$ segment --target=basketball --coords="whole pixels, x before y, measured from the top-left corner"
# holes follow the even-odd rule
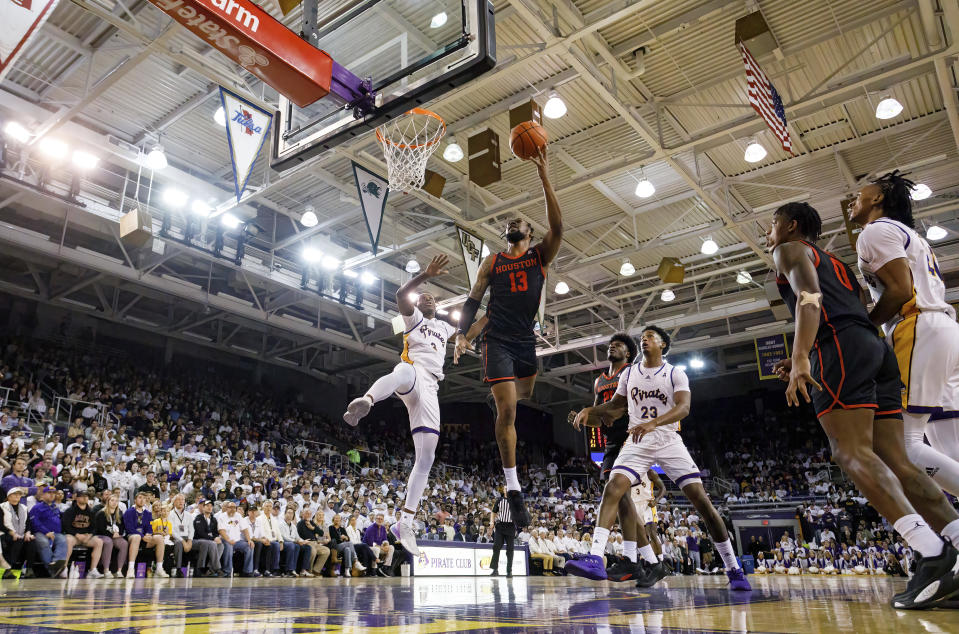
[[[539,124],[533,121],[527,121],[519,124],[513,128],[510,134],[510,147],[515,156],[523,160],[528,160],[538,155],[541,149],[546,147],[547,143],[547,134],[545,129]]]

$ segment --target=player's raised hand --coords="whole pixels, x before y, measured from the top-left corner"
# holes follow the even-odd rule
[[[429,277],[436,277],[448,273],[447,267],[449,263],[449,257],[446,255],[440,255],[433,258],[427,267],[425,273]]]
[[[812,402],[808,390],[807,385],[811,385],[817,389],[822,389],[818,383],[811,377],[811,366],[808,358],[802,358],[791,364],[791,370],[789,374],[789,385],[787,386],[786,393],[787,404],[791,406],[800,406],[799,395],[800,393],[806,403]]]
[[[547,145],[543,145],[539,150],[537,154],[530,159],[537,167],[538,171],[542,174],[548,173]]]
[[[453,361],[454,365],[457,365],[460,358],[467,350],[474,350],[473,344],[467,340],[466,336],[459,332],[456,337],[453,355]]]
[[[779,379],[785,382],[789,382],[789,377],[792,367],[792,363],[791,359],[785,359],[778,362],[774,365],[773,369]]]
[[[567,418],[567,422],[570,424],[575,426],[576,417],[578,413],[577,411],[573,410],[571,411],[570,411]]]

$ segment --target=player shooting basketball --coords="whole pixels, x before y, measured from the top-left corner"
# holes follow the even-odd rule
[[[535,349],[534,321],[545,282],[547,268],[556,257],[561,243],[563,230],[560,208],[548,176],[548,164],[545,147],[532,160],[536,165],[545,193],[548,229],[541,242],[532,247],[533,229],[528,222],[520,218],[510,220],[506,229],[507,251],[488,255],[481,264],[476,281],[462,310],[454,353],[454,364],[471,345],[466,335],[473,324],[482,299],[489,287],[488,323],[481,334],[484,381],[490,385],[496,408],[495,432],[507,485],[507,497],[514,522],[521,527],[527,526],[531,520],[524,504],[517,473],[515,417],[517,401],[531,396],[536,378],[537,368]]]

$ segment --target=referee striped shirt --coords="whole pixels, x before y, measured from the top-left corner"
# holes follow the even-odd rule
[[[506,499],[501,497],[497,501],[494,510],[496,514],[496,523],[511,523],[512,521],[509,505]]]

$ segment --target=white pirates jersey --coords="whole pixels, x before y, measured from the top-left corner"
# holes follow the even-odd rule
[[[627,376],[620,380],[616,393],[625,397],[628,401],[629,423],[630,430],[641,424],[664,414],[675,406],[674,394],[678,392],[690,391],[688,378],[685,372],[666,362],[655,368],[646,368],[641,360],[627,368]],[[642,442],[651,437],[657,437],[661,440],[667,440],[671,434],[679,431],[681,423],[677,422],[658,427],[655,431],[645,436]]]
[[[878,301],[884,288],[875,272],[894,259],[905,258],[912,274],[913,282],[913,296],[891,320],[884,325],[885,332],[889,334],[898,322],[912,314],[935,311],[945,313],[955,320],[955,311],[945,300],[945,287],[938,264],[929,244],[912,229],[897,221],[886,218],[880,218],[866,225],[858,237],[856,246],[859,269],[863,275],[874,301]]]
[[[411,316],[403,316],[405,326],[403,351],[400,358],[405,362],[421,367],[435,376],[437,380],[442,380],[444,376],[443,371],[448,340],[456,333],[456,328],[450,324],[438,318],[427,319],[415,305]]]

